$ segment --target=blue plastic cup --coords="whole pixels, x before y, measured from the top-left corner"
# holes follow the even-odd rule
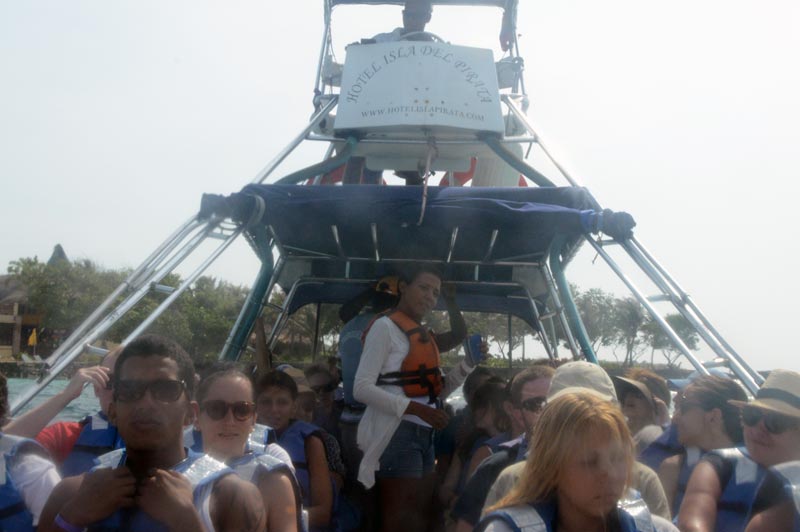
[[[485,359],[484,353],[481,350],[482,338],[482,334],[472,334],[466,338],[463,344],[465,352],[465,358],[470,366],[475,366]]]

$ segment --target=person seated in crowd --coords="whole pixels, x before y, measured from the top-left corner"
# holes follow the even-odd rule
[[[10,435],[0,431],[0,530],[17,531],[26,532],[36,530],[42,510],[50,494],[61,479],[46,450],[33,440],[14,435]],[[0,371],[0,420],[5,419],[8,412],[8,391],[7,380],[4,374]]]
[[[109,409],[109,420],[115,423],[127,446],[100,457],[100,465],[90,472],[62,480],[53,491],[42,512],[39,530],[57,532],[86,529],[94,530],[243,530],[262,531],[266,525],[266,517],[258,488],[240,478],[223,464],[208,456],[186,451],[183,445],[183,431],[197,416],[197,403],[192,400],[195,384],[195,373],[191,358],[175,341],[155,335],[145,335],[131,342],[120,353],[113,371],[113,396]]]
[[[615,382],[623,413],[626,417],[637,448],[637,455],[663,434],[663,426],[669,422],[668,408],[670,400],[670,396],[665,380],[653,372],[642,368],[636,368],[634,372],[628,371],[625,377],[615,377]],[[658,397],[654,390],[660,391]]]
[[[317,395],[311,388],[304,372],[292,367],[284,367],[281,371],[291,376],[297,386],[298,394],[295,405],[294,419],[315,425],[314,414],[317,409]],[[337,490],[343,487],[347,471],[346,466],[343,460],[341,447],[337,439],[321,427],[317,435],[323,440],[328,467]]]
[[[743,388],[731,379],[714,376],[701,376],[690,383],[676,398],[673,423],[676,427],[680,444],[687,448],[685,453],[667,458],[662,463],[659,470],[659,477],[665,490],[673,515],[677,515],[692,471],[703,454],[711,450],[739,446],[743,441],[743,436],[739,409],[728,402],[732,400],[746,401],[747,397]]]
[[[332,374],[327,364],[317,363],[307,367],[304,371],[308,386],[314,391],[316,402],[312,423],[323,429],[338,440],[340,439],[339,420],[342,410],[342,404],[335,401],[335,392],[338,386],[338,382]]]
[[[528,440],[545,404],[550,382],[555,370],[551,366],[538,364],[520,371],[510,382],[509,399],[504,406],[511,423],[511,433],[517,437],[500,445],[498,450],[481,463],[467,482],[462,493],[458,498],[451,513],[452,518],[456,521],[456,532],[471,532],[479,520],[489,489],[504,468],[525,459],[528,446]]]
[[[358,479],[368,489],[374,484],[377,470],[382,531],[405,530],[423,530],[432,521],[431,511],[436,479],[434,468],[434,431],[446,427],[448,415],[440,406],[440,401],[461,384],[472,369],[464,360],[443,379],[439,351],[451,348],[461,343],[466,336],[466,326],[456,305],[454,287],[444,288],[444,295],[452,330],[448,333],[434,334],[422,325],[422,321],[435,306],[442,290],[442,273],[428,265],[418,265],[404,272],[399,283],[400,299],[396,308],[373,323],[365,337],[363,353],[357,372],[354,385],[355,398],[368,406],[358,428],[358,443],[363,453]]]
[[[436,470],[439,477],[444,478],[448,470],[454,454],[456,450],[475,429],[471,405],[474,399],[475,392],[479,387],[490,379],[496,377],[490,369],[484,366],[476,366],[463,382],[461,391],[464,401],[464,406],[453,413],[445,428],[435,433],[434,440],[436,463]]]
[[[548,393],[548,403],[563,394],[575,391],[589,391],[598,395],[619,409],[614,383],[602,367],[596,364],[583,361],[574,361],[559,366],[554,373]],[[671,517],[667,500],[657,474],[651,469],[638,462],[633,462],[631,488],[637,492],[629,497],[630,504],[638,504],[638,499],[643,501],[658,524],[666,526]],[[508,467],[500,474],[487,495],[484,510],[495,504],[512,489],[517,482],[524,467],[524,463],[517,463]],[[529,450],[529,454],[537,453],[537,449],[532,445]]]
[[[107,414],[112,395],[111,386],[113,375],[112,369],[122,346],[107,352],[98,366],[78,369],[63,391],[46,400],[36,407],[11,421],[3,430],[7,433],[36,439],[49,453],[58,467],[62,476],[73,476],[87,471],[93,467],[95,458],[110,451],[125,446],[116,428],[108,419]],[[82,421],[71,421],[59,422],[46,426],[65,407],[80,396],[86,383],[91,383],[101,409],[95,414],[87,416]]]
[[[210,374],[201,381],[197,394],[199,413],[195,425],[202,435],[203,451],[232,468],[242,478],[257,486],[261,494],[266,516],[267,529],[271,531],[297,532],[302,529],[301,493],[288,457],[286,463],[262,450],[253,450],[249,444],[249,438],[255,426],[256,417],[253,386],[249,378],[238,369],[227,369]]]
[[[476,531],[509,532],[522,529],[550,530],[584,532],[616,530],[628,532],[653,530],[653,522],[646,509],[633,512],[620,506],[631,480],[635,454],[633,442],[625,420],[619,408],[589,390],[563,393],[548,403],[534,429],[531,444],[535,451],[529,455],[519,481],[509,494],[499,501],[480,522]]]
[[[509,418],[503,407],[507,398],[506,384],[500,377],[492,377],[476,390],[471,404],[474,430],[459,446],[450,464],[447,474],[438,491],[440,500],[448,512],[457,497],[462,493],[464,485],[482,460],[491,454],[492,448],[511,438]]]
[[[689,480],[678,518],[678,524],[682,531],[696,532],[744,530],[752,514],[758,511],[754,506],[757,488],[763,480],[768,468],[784,462],[800,459],[800,373],[787,370],[772,370],[752,402],[730,401],[734,405],[740,407],[745,446],[708,452],[696,466]]]
[[[757,512],[749,522],[745,532],[770,532],[785,531],[800,532],[800,461],[791,461],[771,467],[764,481],[758,490],[755,507],[763,507],[764,509]]]
[[[330,473],[321,428],[296,418],[296,401],[298,397],[298,387],[292,377],[283,371],[273,370],[261,376],[256,387],[256,405],[258,422],[269,425],[276,431],[278,444],[288,452],[295,468],[295,473],[302,490],[303,506],[308,512],[309,529],[318,531],[335,529],[335,485]]]
[[[381,43],[399,41],[405,39],[407,34],[417,34],[425,31],[426,25],[430,22],[432,15],[432,5],[430,0],[406,0],[402,13],[403,23],[403,27],[395,28],[392,32],[376,34],[372,39],[364,39],[361,43]],[[409,35],[408,40],[430,40],[424,35]]]

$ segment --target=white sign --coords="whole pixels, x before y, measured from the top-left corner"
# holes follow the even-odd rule
[[[438,127],[451,132],[456,128],[471,131],[489,131],[503,133],[504,127],[500,104],[496,70],[491,50],[464,47],[435,42],[397,41],[398,42],[363,45],[351,45],[348,49],[343,73],[335,126],[336,130],[388,128],[401,126],[424,127],[435,133]]]

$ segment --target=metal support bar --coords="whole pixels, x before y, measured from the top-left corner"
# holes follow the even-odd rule
[[[566,315],[566,320],[575,330],[577,337],[577,342],[580,347],[581,353],[589,362],[597,363],[597,359],[588,337],[587,333],[571,294],[569,286],[564,273],[561,261],[561,252],[566,241],[566,236],[560,235],[556,237],[551,245],[550,258],[550,265],[559,292],[563,297],[563,311]]]
[[[372,242],[373,242],[374,250],[375,255],[374,256],[376,262],[380,262],[380,258],[378,242],[377,227],[376,223],[370,223]]]
[[[715,354],[729,361],[729,366],[743,382],[749,381],[752,385],[751,393],[755,393],[764,378],[745,362],[723,339],[692,301],[689,295],[684,292],[660,265],[649,255],[642,252],[642,247],[637,241],[624,241],[623,246],[633,260],[663,292],[665,296],[693,327]]]
[[[526,115],[521,111],[508,95],[501,95],[501,99],[509,108],[515,116],[523,125],[527,130],[531,134],[535,137],[537,143],[547,157],[556,168],[572,186],[578,187],[582,186],[577,179],[572,177],[555,159],[547,148],[542,142],[540,137],[528,120]]]
[[[219,360],[238,360],[246,345],[256,319],[262,313],[264,297],[271,283],[274,272],[272,261],[263,262],[256,279],[228,336],[219,356]]]
[[[193,283],[199,278],[202,274],[241,233],[241,229],[229,235],[227,239],[186,278],[181,283],[159,306],[148,315],[138,327],[123,340],[123,344],[127,344],[138,336],[145,330]]]
[[[165,285],[156,283],[152,283],[151,286],[154,292],[168,295],[175,291],[175,287]]]
[[[458,234],[459,230],[458,226],[452,229],[451,238],[447,255],[446,263],[450,263],[452,259],[452,256],[457,239]]]
[[[708,371],[703,365],[691,352],[682,340],[669,325],[666,321],[649,302],[646,297],[627,276],[623,273],[621,269],[616,263],[606,252],[601,246],[597,245],[591,237],[587,236],[586,239],[633,294],[636,298],[647,310],[653,319],[659,324],[675,345],[700,374],[707,375]],[[749,390],[750,385],[745,383]]]
[[[259,184],[264,182],[275,169],[307,136],[330,112],[336,105],[338,100],[338,96],[332,96],[330,101],[317,113],[314,115],[308,125],[263,169],[257,175],[250,184]]]
[[[340,257],[345,258],[346,256],[341,241],[337,225],[331,225],[332,234]]]
[[[321,303],[317,301],[316,307],[315,326],[314,333],[313,348],[312,357],[312,361],[315,362],[317,357],[319,345],[319,336],[321,316]]]
[[[494,229],[492,232],[489,245],[486,253],[481,262],[489,262],[491,256],[493,252],[497,239],[499,233],[499,229]]]
[[[580,350],[570,328],[565,314],[563,308],[554,279],[549,269],[545,264],[540,265],[540,271],[544,277],[548,292],[554,307],[554,311],[558,318],[574,360],[580,357]],[[557,346],[557,337],[553,325],[553,344]]]

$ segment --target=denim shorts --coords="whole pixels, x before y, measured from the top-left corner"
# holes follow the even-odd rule
[[[410,421],[402,420],[380,458],[380,467],[376,474],[377,478],[421,478],[434,471],[435,459],[433,440],[434,432],[432,428],[423,426]]]

